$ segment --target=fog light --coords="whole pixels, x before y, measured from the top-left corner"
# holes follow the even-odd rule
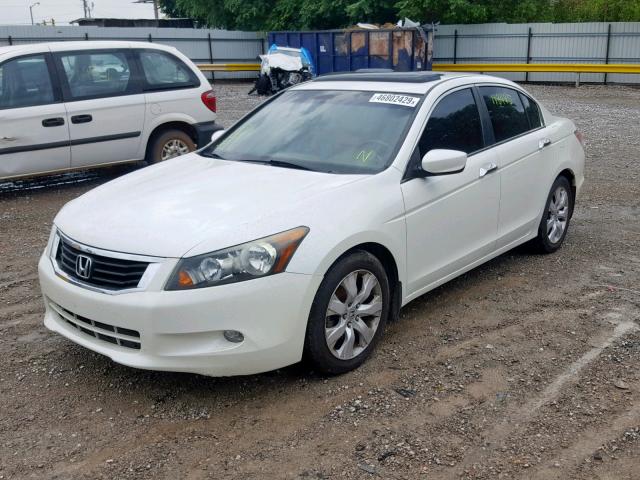
[[[225,330],[223,333],[226,340],[233,343],[239,343],[243,341],[244,340],[244,336],[241,332],[233,330]]]

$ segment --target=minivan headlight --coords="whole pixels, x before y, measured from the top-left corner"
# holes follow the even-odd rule
[[[283,272],[300,244],[309,231],[308,227],[301,226],[287,231],[232,247],[197,256],[181,259],[178,263],[166,286],[165,290],[179,290],[199,288],[238,282]]]

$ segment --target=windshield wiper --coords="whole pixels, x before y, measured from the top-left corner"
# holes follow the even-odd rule
[[[210,152],[211,153],[204,153],[200,155],[207,157],[224,160],[226,160],[226,158],[214,152]]]
[[[310,171],[314,171],[314,170],[308,167],[295,163],[285,161],[277,160],[270,160],[263,162],[266,164],[278,167],[289,168]]]

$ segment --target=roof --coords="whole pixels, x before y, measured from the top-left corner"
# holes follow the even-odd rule
[[[125,41],[91,41],[70,41],[48,42],[21,44],[17,45],[0,47],[0,57],[4,55],[13,55],[17,53],[24,54],[38,53],[51,51],[86,50],[100,48],[145,48],[158,49],[168,51],[175,51],[174,47],[156,43]]]
[[[495,83],[513,86],[513,82],[497,77],[470,73],[421,71],[417,72],[394,72],[376,69],[322,75],[311,81],[300,84],[291,88],[298,90],[348,90],[382,92],[416,94],[425,94],[443,84],[448,88],[453,88],[472,83]]]

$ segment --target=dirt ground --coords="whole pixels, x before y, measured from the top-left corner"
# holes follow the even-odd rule
[[[146,372],[120,366],[47,331],[42,324],[43,308],[35,269],[56,212],[65,202],[133,167],[0,186],[0,479],[292,479],[376,478],[393,479],[640,479],[640,137],[640,90],[624,87],[583,86],[579,87],[529,86],[534,95],[554,112],[574,119],[588,142],[587,180],[564,247],[555,255],[539,256],[520,250],[506,254],[407,305],[399,321],[389,326],[377,351],[359,370],[339,377],[323,378],[300,365],[257,376],[215,379],[195,375]],[[248,84],[217,85],[221,123],[227,126],[260,100],[247,97]]]

